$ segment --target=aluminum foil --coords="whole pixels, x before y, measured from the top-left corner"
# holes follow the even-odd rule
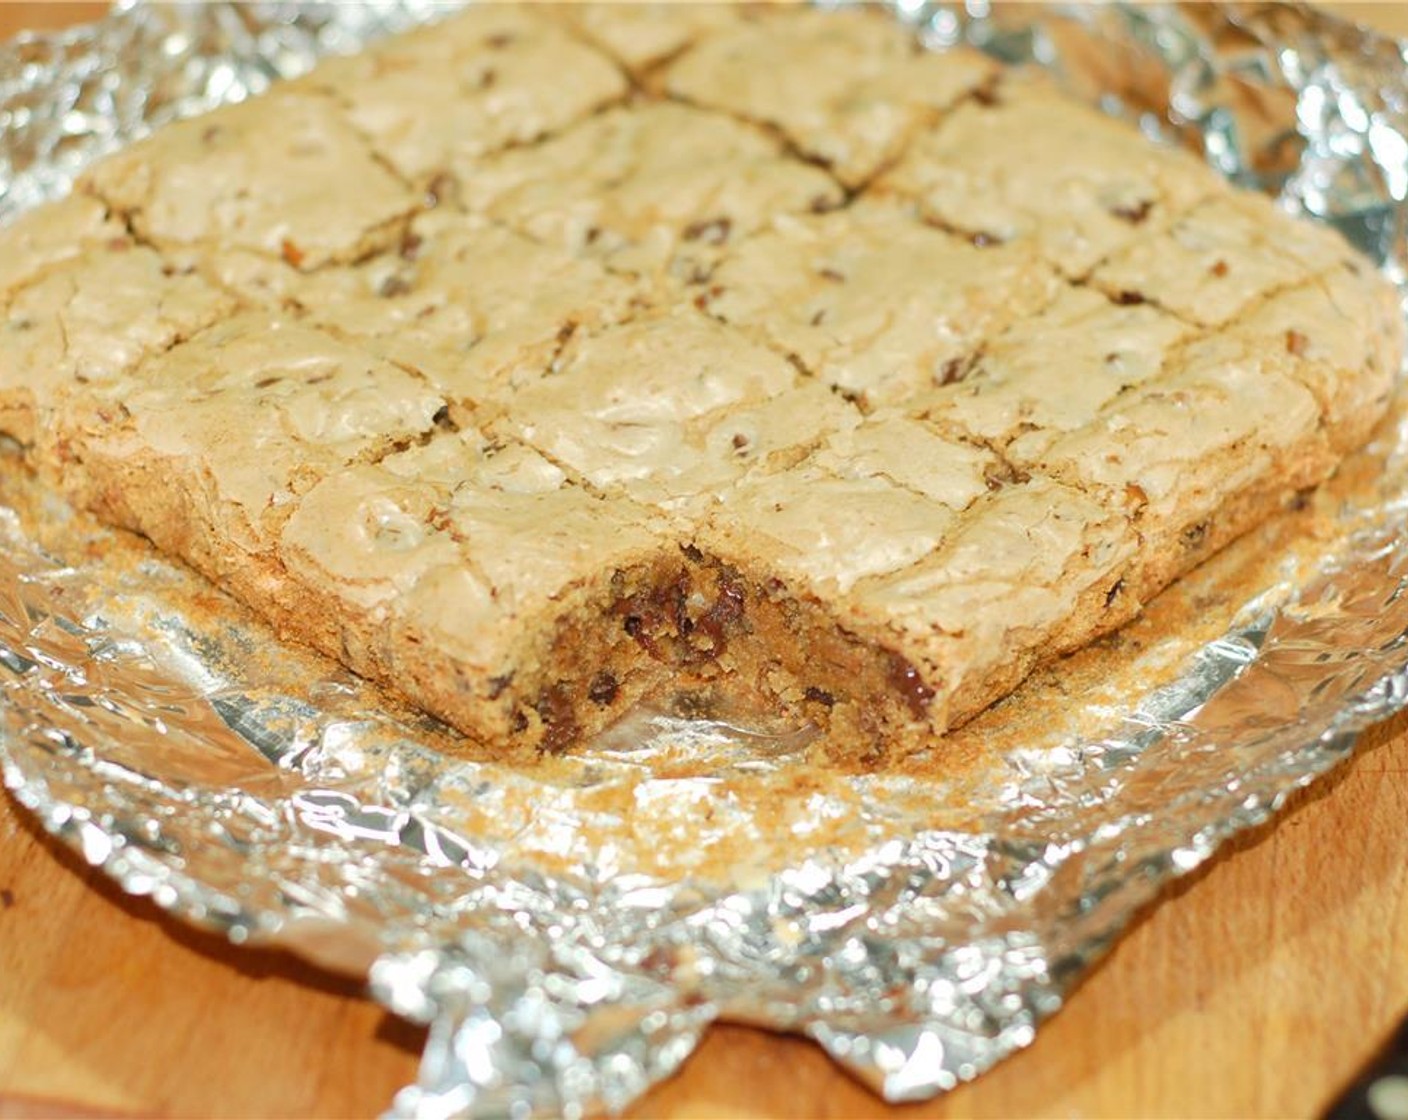
[[[131,538],[105,530],[36,487],[12,456],[0,463],[0,753],[14,798],[128,891],[238,941],[282,945],[330,968],[367,977],[375,999],[431,1029],[418,1081],[389,1104],[394,1116],[570,1114],[622,1107],[681,1064],[712,1020],[733,1019],[806,1034],[889,1101],[925,1098],[976,1076],[1030,1039],[1143,905],[1352,751],[1359,730],[1408,704],[1408,407],[1401,407],[1331,485],[1183,580],[1130,627],[1036,678],[968,727],[882,773],[819,769],[806,755],[806,738],[640,713],[587,751],[534,768],[511,769],[313,654],[277,644],[244,610]],[[1288,206],[1339,226],[1399,280],[1408,257],[1408,88],[1403,48],[1307,10],[1279,6],[960,9],[908,4],[896,8],[938,46],[960,40],[1058,72],[1071,88],[1172,142],[1196,143],[1231,178],[1281,192]],[[0,219],[62,191],[82,164],[168,118],[243,97],[331,52],[435,14],[434,5],[409,2],[303,8],[281,4],[135,7],[60,37],[28,37],[0,50]]]

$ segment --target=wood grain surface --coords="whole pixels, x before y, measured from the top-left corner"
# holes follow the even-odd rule
[[[656,1090],[632,1112],[639,1117],[1304,1116],[1320,1111],[1408,1011],[1408,717],[1372,731],[1355,759],[1293,802],[1275,823],[1245,837],[1205,869],[1169,892],[1130,932],[1029,1048],[976,1082],[932,1103],[888,1110],[806,1042],[739,1027],[716,1027],[679,1076]],[[281,953],[243,949],[165,918],[150,902],[131,899],[39,831],[9,798],[0,798],[0,1117],[159,1116],[371,1116],[385,1108],[398,1088],[414,1079],[423,1033],[379,1011],[353,982],[332,978]],[[102,4],[0,3],[0,36],[91,19]],[[1351,4],[1346,13],[1408,35],[1408,4]]]

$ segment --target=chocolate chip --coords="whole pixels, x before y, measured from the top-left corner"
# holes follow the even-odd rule
[[[490,678],[489,683],[489,699],[496,699],[509,687],[512,682],[515,674],[511,671],[502,675]]]
[[[717,594],[713,602],[701,615],[697,623],[697,629],[709,638],[711,644],[707,656],[715,659],[723,654],[729,638],[743,623],[746,611],[746,591],[741,578],[733,569],[725,568],[720,570],[717,579]]]
[[[708,311],[710,302],[721,296],[725,290],[722,285],[715,284],[705,291],[696,296],[693,302],[696,307],[702,311]]]
[[[1147,218],[1152,208],[1152,202],[1145,200],[1133,206],[1116,206],[1110,212],[1115,216],[1132,224],[1140,224]]]
[[[888,682],[892,688],[901,693],[912,715],[917,719],[924,717],[929,704],[935,694],[934,690],[926,684],[914,666],[902,656],[896,653],[890,653],[887,677]]]
[[[619,685],[616,678],[611,672],[603,670],[597,673],[592,680],[588,689],[588,698],[593,702],[601,706],[607,706],[614,702],[619,692]]]
[[[682,236],[685,241],[701,241],[707,244],[719,245],[727,241],[731,231],[731,220],[725,216],[691,223],[683,229]]]
[[[577,739],[579,730],[569,691],[565,683],[557,682],[540,692],[533,706],[544,726],[540,749],[547,754],[559,754]]]
[[[828,708],[834,706],[835,700],[831,693],[814,686],[808,686],[805,690],[804,696],[806,700],[816,702],[821,704]]]

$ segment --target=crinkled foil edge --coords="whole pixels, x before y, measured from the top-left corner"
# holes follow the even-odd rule
[[[1361,730],[1408,707],[1408,620],[1397,606],[1408,561],[1401,494],[1392,493],[1351,544],[1352,566],[1330,569],[1291,603],[1250,608],[1234,630],[1205,649],[1187,677],[1199,687],[1173,687],[1139,703],[1144,730],[1042,754],[1007,791],[1012,811],[983,829],[913,828],[847,859],[808,858],[745,889],[722,891],[622,874],[589,882],[526,862],[509,864],[455,830],[434,800],[448,788],[432,753],[407,745],[394,776],[370,787],[326,781],[259,797],[238,781],[218,796],[141,773],[45,717],[38,699],[11,690],[1,748],[6,785],[46,828],[133,894],[236,940],[283,945],[323,965],[370,977],[371,991],[391,1010],[432,1026],[419,1081],[396,1098],[393,1115],[415,1117],[620,1109],[679,1066],[711,1020],[727,1017],[806,1033],[889,1101],[923,1099],[974,1077],[1022,1045],[1137,913],[1173,880],[1205,863],[1229,837],[1268,820],[1290,796],[1350,755]],[[1404,52],[1386,40],[1299,7],[1234,4],[1226,18],[1260,44],[1217,65],[1179,13],[1163,6],[1076,8],[1066,13],[1093,38],[1138,42],[1169,68],[1175,129],[1190,131],[1229,178],[1283,190],[1291,205],[1338,226],[1402,282],[1408,251],[1403,186],[1392,169],[1405,137]],[[123,7],[101,23],[57,36],[26,36],[0,54],[0,102],[9,114],[0,177],[0,221],[64,189],[82,162],[170,117],[254,93],[320,55],[426,18],[437,4],[386,3],[339,9],[298,9],[291,5]],[[1150,793],[1089,827],[1071,808],[1169,740],[1199,759],[1199,735],[1219,748],[1214,699],[1267,673],[1296,680],[1325,604],[1358,621],[1365,655],[1320,723],[1263,728],[1248,768],[1231,779]],[[34,574],[52,563],[10,526],[0,661],[16,681],[48,672],[117,705],[82,673],[113,635],[44,601]],[[1216,99],[1227,74],[1292,84],[1303,147],[1294,169],[1268,177],[1242,154],[1236,119]],[[1037,60],[1059,71],[1062,59],[1040,18],[1022,26],[979,7],[898,6],[936,42],[972,41],[1009,60]],[[263,748],[271,707],[232,686],[211,701],[243,739]],[[302,867],[371,838],[395,838],[365,862],[361,897],[347,870],[308,872]],[[232,837],[223,882],[184,843],[194,818]],[[269,756],[296,787],[294,751],[269,731]],[[1170,122],[1105,98],[1155,132]],[[179,96],[153,100],[163,81],[180,82]],[[240,888],[277,883],[276,900]],[[1052,911],[1019,923],[1026,904]]]

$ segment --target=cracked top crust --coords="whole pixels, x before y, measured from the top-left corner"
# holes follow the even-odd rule
[[[369,457],[432,429],[445,400],[416,378],[322,332],[263,313],[253,312],[234,316],[161,355],[116,385],[104,387],[100,400],[121,403],[122,422],[106,423],[90,409],[76,409],[75,426],[84,425],[90,453],[112,461],[118,470],[126,458],[151,457],[195,471],[213,523],[245,526],[231,537],[252,545],[266,535],[266,519],[281,520],[310,485],[361,457]]]
[[[4,326],[0,326],[0,412],[8,399],[22,399],[26,406],[13,415],[7,431],[25,444],[38,439],[43,420],[74,392],[91,392],[126,375],[180,341],[232,313],[236,302],[198,277],[169,267],[157,253],[118,237],[91,247],[75,246],[71,255],[52,254],[59,263],[39,272],[28,285],[20,285],[7,302]],[[18,262],[23,269],[37,259],[37,253]]]
[[[539,146],[458,167],[464,207],[505,222],[536,240],[602,260],[615,271],[652,274],[669,265],[685,277],[705,268],[720,247],[766,225],[778,214],[833,208],[843,201],[840,187],[820,170],[786,157],[778,144],[758,129],[724,116],[664,101],[603,112]]]
[[[1245,492],[1278,468],[1290,468],[1289,459],[1324,457],[1318,444],[1319,410],[1312,396],[1282,370],[1272,355],[1228,364],[1218,359],[1198,361],[1116,398],[1093,422],[1061,437],[1034,459],[1033,466],[1091,492],[1115,508],[1124,508],[1144,519],[1197,521],[1213,514],[1230,496]]]
[[[627,318],[646,297],[637,284],[605,271],[598,263],[537,243],[486,219],[438,209],[417,216],[397,246],[352,266],[303,274],[280,262],[250,254],[220,254],[210,259],[219,282],[248,299],[310,320],[386,359],[414,370],[456,399],[481,405],[508,398],[515,386],[537,380],[573,334]]]
[[[859,424],[846,424],[826,434],[806,458],[782,471],[751,471],[736,484],[720,491],[709,513],[705,538],[726,554],[754,555],[762,563],[816,593],[831,596],[848,591],[857,581],[906,568],[940,547],[961,513],[989,490],[1000,461],[981,449],[946,439],[899,414],[875,414]]]
[[[838,713],[859,696],[858,735],[936,733],[1012,689],[1032,665],[1121,624],[1166,582],[1299,489],[1322,480],[1383,414],[1405,344],[1397,296],[1332,232],[1302,224],[1117,122],[966,52],[930,53],[874,12],[695,6],[639,8],[482,5],[250,101],[172,126],[93,167],[74,195],[0,232],[0,431],[26,444],[35,467],[90,505],[222,580],[285,627],[475,734],[556,750],[644,695],[654,660],[708,680],[739,672],[753,691]]]
[[[971,696],[969,685],[980,697],[948,715],[951,720],[970,713],[995,696],[987,681],[1011,672],[1024,673],[1023,659],[1031,656],[1030,634],[1059,635],[1074,611],[1098,611],[1116,591],[1121,574],[1137,552],[1137,538],[1124,517],[1092,497],[1047,478],[1034,478],[1026,485],[1004,489],[984,500],[952,529],[944,544],[915,565],[860,582],[840,603],[844,618],[881,621],[903,647],[911,649],[926,678],[948,681],[948,695]]]
[[[907,400],[922,391],[958,379],[986,338],[1050,303],[1060,289],[1056,274],[1023,246],[979,248],[915,221],[903,208],[863,201],[837,213],[775,220],[771,228],[728,252],[703,287],[701,305],[722,321],[768,340],[811,373],[870,407]]]
[[[1339,235],[1325,228],[1287,221],[1268,199],[1257,196],[1225,193],[1202,203],[1175,221],[1167,231],[1127,246],[1095,271],[1092,282],[1119,300],[1149,300],[1199,326],[1217,327],[1231,322],[1257,302],[1278,291],[1302,284],[1356,257]]]
[[[376,608],[389,626],[407,626],[435,636],[460,662],[500,672],[513,669],[500,663],[533,616],[551,611],[564,590],[618,564],[627,564],[659,543],[649,514],[625,502],[607,502],[569,481],[561,470],[532,449],[466,430],[434,443],[393,454],[376,465],[359,466],[329,476],[309,491],[282,531],[279,551],[288,565],[311,582],[332,585],[333,595],[353,608]]]
[[[874,11],[855,9],[830,12],[809,9],[767,14],[707,36],[670,67],[664,83],[669,93],[699,105],[723,110],[777,128],[800,152],[826,166],[846,187],[859,187],[899,154],[905,142],[916,129],[994,76],[997,64],[977,53],[959,49],[940,56],[923,49],[906,29],[890,18]],[[785,20],[781,35],[772,20]]]
[[[963,379],[916,396],[916,411],[939,427],[1009,451],[1016,457],[1028,461],[1062,434],[1092,423],[1105,403],[1162,373],[1173,346],[1194,332],[1189,326],[1149,305],[1121,306],[1090,289],[1068,288],[1040,313],[1021,321],[991,340]]]
[[[92,167],[79,184],[127,221],[143,239],[158,247],[243,248],[283,258],[295,267],[312,269],[334,261],[350,261],[393,241],[401,224],[417,207],[420,197],[383,166],[329,98],[281,89],[262,98],[171,125]]]
[[[299,84],[328,93],[345,108],[347,119],[392,169],[417,186],[428,187],[456,161],[528,143],[556,131],[624,95],[628,85],[619,70],[596,51],[579,42],[555,21],[541,16],[531,4],[483,3],[358,55],[325,63]]]
[[[129,244],[125,225],[112,217],[103,203],[83,195],[71,196],[32,212],[24,219],[0,230],[0,261],[4,262],[3,278],[0,299],[7,299],[18,288],[35,279],[45,270],[59,263],[72,260],[88,249],[102,245]]]
[[[679,53],[706,33],[730,26],[755,14],[747,4],[736,2],[704,2],[698,0],[615,3],[603,2],[571,2],[560,5],[560,14],[578,33],[604,50],[632,73],[638,76]]]
[[[944,226],[992,243],[1028,242],[1067,276],[1080,277],[1116,250],[1141,239],[1206,196],[1228,190],[1212,171],[1185,153],[1152,144],[1127,125],[1063,97],[1044,80],[1005,79],[991,95],[966,102],[915,140],[897,166],[881,178],[878,188],[917,200],[925,216]]]
[[[780,356],[733,333],[689,307],[671,314],[646,317],[599,333],[579,332],[546,376],[513,396],[503,426],[600,490],[618,490],[665,507],[707,493],[729,478],[746,460],[735,449],[710,438],[724,414],[789,393],[799,379],[795,370]]]

